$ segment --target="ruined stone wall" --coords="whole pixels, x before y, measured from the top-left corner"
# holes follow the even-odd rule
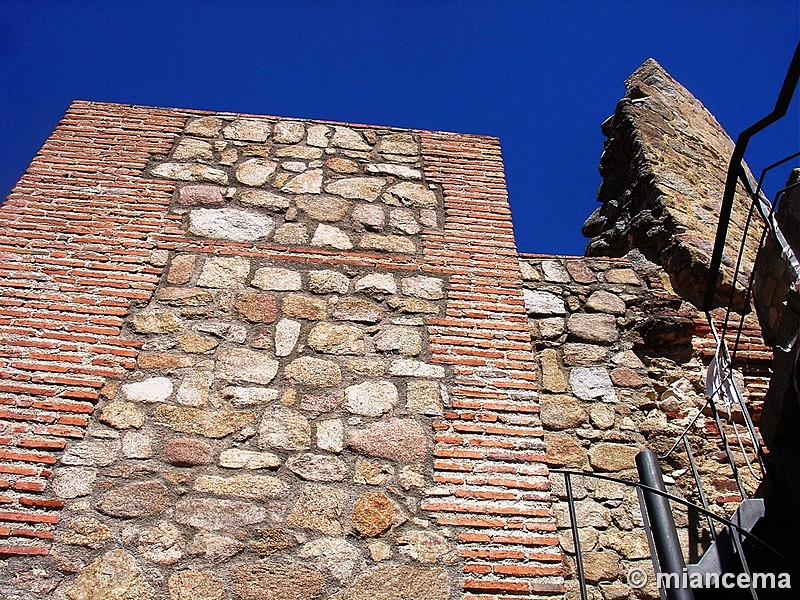
[[[663,455],[703,407],[706,367],[715,347],[704,317],[672,291],[666,273],[642,258],[614,259],[523,255],[521,263],[527,309],[540,371],[541,418],[551,467],[606,475],[637,482],[634,457],[644,447]],[[576,475],[573,480],[586,576],[594,597],[611,599],[635,597],[624,576],[632,566],[652,570],[635,489]],[[741,502],[713,420],[708,412],[701,414],[688,434],[706,494],[714,512],[728,517]],[[771,357],[759,338],[756,320],[752,316],[741,339],[742,353],[738,368],[739,380],[757,420]],[[578,597],[572,538],[563,477],[553,474],[554,493],[563,501],[556,507],[559,537],[570,573],[568,597]],[[700,503],[682,444],[662,465],[670,492]],[[696,534],[684,509],[674,507],[686,558],[694,561],[708,541],[703,532]],[[760,484],[749,472],[738,448],[735,456],[749,494]],[[725,420],[725,430],[735,445],[732,422]],[[733,420],[744,434],[740,413],[734,411]],[[646,597],[658,598],[655,588],[645,589]],[[748,455],[753,458],[753,446],[745,439]]]
[[[489,138],[246,116],[75,103],[2,209],[4,265],[11,284],[3,290],[4,363],[3,468],[7,475],[3,534],[3,594],[10,598],[180,598],[295,599],[385,597],[423,600],[559,594],[563,582],[535,391],[535,375],[497,140]]]

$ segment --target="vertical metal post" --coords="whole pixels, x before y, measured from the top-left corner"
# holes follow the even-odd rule
[[[570,475],[569,473],[565,473],[565,487],[567,495],[573,541],[574,545],[580,590],[581,594],[581,600],[588,600],[588,595],[585,578],[579,535],[574,499]]]
[[[644,499],[653,534],[659,564],[662,572],[667,575],[675,575],[678,579],[678,587],[671,586],[666,590],[669,600],[695,600],[692,591],[689,587],[682,587],[683,577],[687,570],[679,541],[675,524],[668,499],[647,490],[643,490]],[[658,461],[657,455],[650,450],[642,450],[636,457],[637,470],[642,484],[660,491],[666,492],[662,474]]]

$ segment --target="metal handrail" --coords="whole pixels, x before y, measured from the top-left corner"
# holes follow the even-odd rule
[[[709,270],[709,277],[703,302],[703,311],[708,312],[712,311],[717,284],[717,276],[720,270],[728,227],[732,211],[737,182],[740,178],[743,182],[747,180],[746,172],[743,165],[743,159],[748,143],[753,136],[784,116],[787,112],[796,88],[800,79],[800,41],[796,48],[778,97],[773,111],[739,134],[730,160],[720,212],[720,218]]]

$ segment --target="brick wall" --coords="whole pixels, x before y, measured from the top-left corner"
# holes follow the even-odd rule
[[[223,114],[217,115],[76,102],[0,211],[3,222],[3,268],[10,284],[3,287],[3,437],[7,478],[3,579],[7,598],[100,598],[108,589],[142,598],[367,598],[386,588],[408,599],[534,597],[561,593],[563,578],[550,500],[534,370],[498,144],[491,138]]]

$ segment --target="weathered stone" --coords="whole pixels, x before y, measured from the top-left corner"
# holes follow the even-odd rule
[[[650,552],[644,531],[622,532],[611,529],[603,533],[600,537],[601,544],[606,547],[614,550],[622,556],[629,560],[641,560],[650,558]]]
[[[367,323],[376,323],[382,320],[383,314],[381,307],[374,303],[360,298],[344,298],[335,305],[333,316],[336,319]]]
[[[286,464],[288,468],[302,479],[312,481],[332,482],[344,480],[347,475],[348,468],[346,464],[338,458],[325,455],[306,453],[293,455],[288,459]]]
[[[179,330],[182,326],[182,322],[178,316],[171,312],[166,310],[149,310],[134,315],[132,321],[132,328],[138,333],[150,334],[157,333],[167,333]]]
[[[344,426],[341,420],[337,419],[331,419],[323,421],[318,421],[316,429],[317,448],[335,453],[340,453],[344,447]]]
[[[100,413],[99,418],[100,422],[117,429],[139,428],[144,424],[145,416],[144,412],[138,404],[128,402],[114,401],[105,406]]]
[[[410,412],[432,416],[442,414],[442,405],[440,391],[438,382],[415,379],[411,379],[407,383],[406,400],[406,407]]]
[[[217,186],[198,184],[193,185],[185,185],[180,189],[178,197],[178,204],[181,206],[190,206],[219,207],[224,206],[225,202],[221,189]]]
[[[274,235],[274,240],[276,243],[289,244],[303,244],[307,242],[309,238],[308,231],[305,224],[299,223],[285,223],[277,228]]]
[[[140,536],[137,551],[139,555],[154,563],[162,565],[173,565],[183,557],[183,547],[185,540],[179,528],[174,524],[168,521],[161,521]]]
[[[423,184],[408,182],[401,182],[390,187],[384,194],[383,199],[387,204],[399,206],[407,206],[431,208],[435,208],[438,202],[434,192],[426,188]]]
[[[92,599],[115,600],[150,600],[153,596],[153,590],[144,577],[133,556],[123,550],[116,549],[108,552],[82,569],[77,578],[65,590],[66,596],[72,600],[88,600]]]
[[[241,348],[228,348],[219,353],[216,365],[218,377],[232,381],[243,381],[265,385],[272,381],[277,374],[279,363],[267,353]]]
[[[585,304],[585,309],[595,312],[599,312],[620,315],[625,313],[626,309],[625,302],[618,296],[604,290],[597,290],[590,295]]]
[[[586,453],[578,442],[573,434],[561,432],[546,432],[544,434],[544,439],[547,452],[545,458],[546,462],[550,465],[557,466],[578,466],[582,467],[586,461]]]
[[[347,127],[339,126],[334,126],[334,134],[331,140],[331,144],[336,147],[354,150],[362,150],[367,151],[371,150],[371,146],[365,142],[361,135],[356,131]]]
[[[579,340],[595,343],[613,343],[619,339],[619,335],[614,317],[607,314],[599,314],[578,313],[570,316],[567,321],[568,329],[571,335]]]
[[[304,195],[297,197],[296,202],[297,208],[305,213],[311,218],[320,221],[332,222],[341,220],[346,215],[350,208],[350,203],[344,199],[326,195],[320,195],[314,196]]]
[[[276,326],[274,342],[275,346],[275,354],[279,357],[284,357],[290,355],[297,343],[301,329],[301,325],[298,321],[294,321],[289,319],[281,319]]]
[[[123,394],[127,400],[134,402],[163,402],[172,395],[174,387],[170,379],[163,377],[154,377],[137,382],[123,385],[121,389]]]
[[[381,330],[374,338],[376,349],[382,352],[397,352],[400,354],[408,356],[416,356],[420,354],[422,350],[422,337],[419,331],[415,328],[402,326],[390,326]]]
[[[178,163],[166,162],[155,167],[150,171],[154,176],[170,179],[174,179],[180,181],[206,181],[222,185],[227,185],[228,181],[228,176],[226,172],[220,169],[197,163]]]
[[[369,164],[366,168],[367,173],[374,174],[386,174],[405,179],[421,179],[422,173],[417,169],[404,165],[378,163],[376,164]]]
[[[166,370],[192,366],[196,363],[193,358],[184,354],[163,352],[141,352],[137,360],[137,366],[141,369],[147,369]]]
[[[590,401],[594,401],[599,399],[605,402],[617,402],[618,400],[612,382],[606,369],[602,367],[574,367],[570,373],[570,386],[574,395],[583,400]]]
[[[356,200],[363,200],[371,202],[377,199],[386,182],[385,178],[377,177],[353,177],[334,180],[325,186],[325,191],[345,198]]]
[[[253,387],[227,386],[220,391],[220,395],[226,400],[235,405],[243,407],[250,406],[263,406],[272,402],[278,398],[278,390],[269,388]]]
[[[384,235],[373,233],[365,233],[362,237],[359,243],[359,248],[389,252],[410,253],[416,253],[416,248],[414,242],[407,238],[395,235]]]
[[[617,367],[611,371],[611,379],[614,385],[621,387],[637,388],[646,384],[646,380],[633,370],[627,367]]]
[[[447,600],[451,594],[450,585],[447,572],[442,567],[427,568],[404,565],[387,564],[379,566],[358,576],[352,585],[344,591],[332,596],[330,600]]]
[[[425,208],[419,210],[419,220],[421,224],[425,227],[432,228],[439,228],[439,219],[436,211],[432,209],[423,209]]]
[[[392,465],[379,462],[371,461],[358,457],[356,460],[355,473],[353,479],[354,483],[381,486],[387,484],[393,477],[395,473],[395,469]]]
[[[236,310],[244,317],[248,320],[255,323],[271,323],[275,321],[277,317],[277,301],[275,295],[271,294],[248,290],[239,295],[236,299],[235,306]]]
[[[314,600],[321,597],[326,583],[324,576],[315,569],[293,563],[279,562],[261,562],[250,564],[244,564],[234,568],[231,575],[230,586],[238,599],[245,600]]]
[[[421,362],[416,360],[403,358],[394,360],[389,367],[389,373],[393,376],[427,378],[442,378],[446,375],[444,367]]]
[[[340,385],[342,381],[341,371],[338,365],[333,362],[317,358],[304,356],[294,360],[285,367],[284,374],[287,379],[296,383],[310,385],[320,387],[336,387]]]
[[[386,273],[371,273],[356,280],[354,284],[354,289],[358,292],[363,292],[367,294],[379,295],[388,294],[393,294],[397,292],[397,285],[393,275]]]
[[[266,468],[271,469],[278,468],[281,464],[281,459],[274,454],[267,452],[259,452],[237,449],[239,448],[229,448],[220,453],[218,462],[220,467],[235,469],[244,469],[253,470]]]
[[[211,209],[200,208],[193,210],[189,213],[189,232],[199,236],[238,242],[246,242],[258,240],[269,236],[274,229],[275,223],[273,219],[267,216],[250,213],[231,208]]]
[[[341,294],[347,293],[349,286],[349,280],[347,276],[332,270],[316,270],[309,273],[309,287],[310,291],[320,294],[336,293]]]
[[[368,549],[370,553],[370,558],[377,563],[388,559],[392,556],[391,548],[383,542],[373,541],[368,544]]]
[[[223,477],[208,475],[204,475],[197,478],[194,485],[194,490],[199,492],[212,493],[217,495],[230,496],[247,499],[262,500],[278,497],[284,494],[288,488],[287,483],[278,477],[265,475],[238,474],[232,477]]]
[[[271,210],[284,210],[290,206],[290,199],[265,190],[255,189],[243,189],[237,193],[237,198],[242,205],[264,208]]]
[[[536,331],[538,328],[538,337],[545,339],[554,339],[559,337],[565,332],[565,319],[561,317],[548,317],[531,321],[533,335],[536,336]]]
[[[254,187],[262,186],[268,181],[270,176],[274,173],[277,167],[277,163],[266,159],[256,158],[252,158],[242,162],[236,167],[235,174],[236,179],[242,184]]]
[[[394,229],[406,234],[413,235],[419,233],[421,229],[420,226],[411,210],[402,208],[397,208],[390,211],[389,218],[389,224],[390,228]]]
[[[597,404],[591,408],[590,415],[591,423],[596,427],[602,429],[609,429],[615,424],[615,412],[609,407],[605,405]]]
[[[323,155],[323,151],[319,148],[300,145],[295,145],[276,149],[274,154],[278,157],[284,158],[288,157],[309,160],[319,159]]]
[[[278,143],[286,143],[291,144],[301,142],[305,134],[305,128],[303,123],[296,121],[278,121],[274,127],[273,140]]]
[[[252,534],[249,546],[251,550],[260,556],[265,557],[293,547],[297,545],[297,540],[295,536],[287,530],[282,528],[260,528],[255,530]]]
[[[265,142],[269,136],[271,128],[269,122],[261,120],[251,119],[236,119],[223,129],[223,135],[225,138],[244,141],[259,142]]]
[[[541,351],[539,355],[541,371],[541,388],[545,391],[559,393],[567,391],[567,383],[559,363],[558,354],[555,349],[549,348]]]
[[[568,343],[563,345],[562,349],[564,364],[570,366],[577,365],[584,366],[604,363],[607,359],[609,355],[609,350],[607,347],[581,343]]]
[[[322,190],[322,185],[323,177],[321,169],[311,169],[303,173],[297,175],[288,180],[280,189],[285,192],[297,194],[320,194]]]
[[[542,395],[540,398],[540,413],[542,424],[549,429],[566,429],[579,427],[586,422],[588,418],[586,412],[580,402],[570,396],[562,395]]]
[[[423,488],[426,483],[426,473],[424,469],[421,465],[405,465],[400,470],[398,474],[397,481],[404,490],[408,490],[412,488]]]
[[[368,455],[401,462],[411,462],[423,460],[427,454],[427,433],[417,421],[409,419],[392,418],[372,423],[362,428],[349,429],[347,442],[355,451]]]
[[[359,169],[358,163],[352,160],[342,157],[334,156],[328,159],[327,159],[325,163],[328,168],[335,172],[343,174],[350,174],[357,173]]]
[[[344,531],[341,521],[344,514],[348,495],[345,489],[321,485],[309,485],[301,490],[297,500],[288,514],[286,521],[291,526],[316,530],[328,535],[340,536]]]
[[[167,276],[168,283],[175,284],[185,284],[190,281],[194,270],[197,258],[195,255],[187,254],[181,254],[174,257],[171,262]]]
[[[126,433],[122,439],[122,446],[121,448],[123,457],[133,459],[147,459],[153,457],[153,452],[151,438],[145,434],[131,431]]]
[[[177,336],[176,339],[182,351],[189,353],[202,354],[211,352],[218,347],[219,342],[210,336],[205,336],[192,333],[185,333]]]
[[[570,283],[571,281],[570,276],[564,268],[560,261],[552,260],[543,260],[541,263],[542,272],[545,281],[557,283]]]
[[[59,498],[66,499],[70,499],[88,495],[92,493],[97,475],[97,469],[93,468],[71,467],[59,467],[56,471],[52,486],[53,493]]]
[[[72,444],[68,446],[61,458],[61,464],[72,466],[96,466],[101,467],[110,465],[116,460],[120,447],[119,441],[115,440],[88,440],[81,442]]]
[[[364,537],[375,537],[385,532],[391,527],[398,516],[399,512],[394,502],[381,492],[366,492],[359,497],[354,506],[351,515],[351,519],[357,532]]]
[[[238,410],[229,410],[207,411],[195,408],[160,405],[152,414],[154,424],[161,425],[182,433],[201,435],[210,438],[222,438],[256,421],[257,415],[254,411]]]
[[[415,276],[402,279],[402,288],[403,294],[429,300],[438,300],[444,298],[443,281],[439,278],[420,276]]]
[[[244,285],[249,274],[250,268],[250,261],[244,258],[236,257],[213,257],[206,260],[196,285],[204,287],[226,289],[240,287]]]
[[[215,576],[211,571],[184,570],[175,572],[169,577],[168,586],[171,600],[225,600],[225,586],[222,580]]]
[[[636,468],[635,457],[640,450],[638,448],[621,444],[600,442],[593,445],[589,451],[589,461],[592,467],[601,471],[608,471],[612,472]]]
[[[156,481],[149,481],[145,482],[138,482],[112,489],[102,494],[96,508],[102,513],[111,516],[123,518],[131,518],[148,517],[162,513],[165,509],[169,500],[169,493],[162,483]]]
[[[364,560],[360,550],[355,546],[339,538],[321,538],[305,543],[298,553],[298,557],[309,560],[318,567],[328,572],[339,581],[349,581],[354,575],[362,570],[364,566]]]
[[[347,250],[353,247],[352,243],[348,235],[342,230],[336,227],[331,226],[321,222],[317,227],[311,241],[312,246],[331,247],[342,250]]]
[[[392,308],[402,313],[415,314],[439,314],[439,306],[432,302],[426,300],[414,298],[404,298],[397,296],[388,299],[387,304]]]
[[[587,553],[584,558],[584,573],[587,583],[596,584],[605,580],[615,580],[619,576],[620,570],[620,564],[619,557],[615,552],[607,550],[601,550]]]
[[[112,533],[111,529],[96,519],[87,517],[79,517],[72,520],[62,531],[59,536],[59,541],[65,544],[83,546],[94,549],[102,548],[108,540],[112,537]]]
[[[195,135],[203,137],[217,137],[222,126],[223,122],[218,118],[208,116],[210,117],[201,117],[193,120],[188,123],[185,128],[185,133],[191,135]]]
[[[191,498],[178,501],[175,506],[175,518],[179,523],[206,530],[214,531],[230,529],[236,529],[264,521],[267,517],[267,512],[262,506],[248,502],[213,498]]]
[[[383,227],[385,220],[385,214],[383,209],[379,205],[369,204],[357,204],[354,208],[352,214],[352,219],[354,223],[358,223],[369,229],[379,230]]]
[[[310,320],[323,320],[327,315],[327,307],[324,300],[299,294],[289,294],[283,299],[282,306],[283,313],[287,317],[298,318]]]
[[[289,269],[269,267],[265,267],[256,270],[251,285],[264,290],[283,291],[293,291],[300,290],[302,286],[302,278],[300,273]]]
[[[419,145],[412,134],[399,133],[397,134],[389,134],[382,137],[377,146],[378,151],[382,153],[405,155],[419,155]]]
[[[379,416],[391,410],[398,403],[398,394],[396,386],[388,381],[367,381],[348,387],[345,391],[345,399],[344,406],[349,412],[366,416],[374,417]]]
[[[213,296],[205,290],[198,288],[169,287],[158,289],[156,295],[160,302],[173,306],[204,306],[213,301]]]
[[[210,388],[214,380],[213,372],[208,371],[193,371],[188,374],[182,382],[176,394],[176,402],[186,406],[202,406],[208,401]]]
[[[164,460],[168,463],[176,466],[187,467],[199,465],[203,465],[211,463],[213,450],[209,444],[203,441],[190,438],[174,438],[165,443],[163,454]]]
[[[524,300],[527,313],[531,315],[563,315],[567,314],[563,299],[556,295],[546,291],[523,289]]]
[[[301,413],[285,407],[268,408],[265,412],[259,428],[259,445],[262,449],[277,448],[287,450],[302,450],[310,448],[310,428],[308,420]]]
[[[416,530],[408,532],[396,538],[400,553],[408,556],[424,564],[440,564],[444,562],[452,562],[456,557],[456,549],[444,537],[431,531]]]
[[[242,544],[238,541],[228,537],[206,532],[201,532],[195,535],[188,550],[189,554],[195,556],[199,556],[213,563],[217,563],[233,556],[242,550]]]
[[[355,326],[343,324],[334,324],[327,322],[321,322],[313,327],[308,335],[307,342],[308,346],[321,353],[337,355],[361,355],[365,353],[367,348],[362,330]]]

